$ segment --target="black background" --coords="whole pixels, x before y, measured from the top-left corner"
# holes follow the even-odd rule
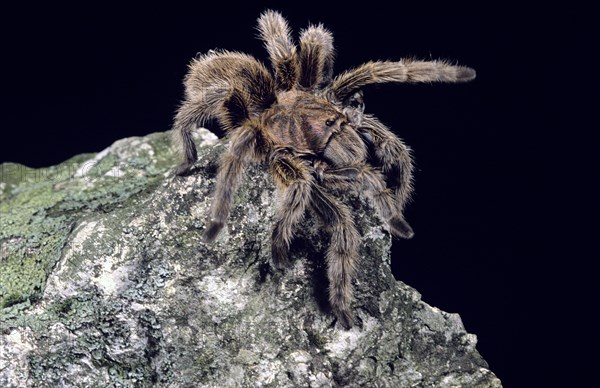
[[[11,161],[34,167],[51,166],[79,153],[100,151],[118,139],[168,130],[183,92],[181,81],[194,54],[218,48],[243,51],[266,61],[266,54],[256,36],[256,19],[265,8],[281,10],[295,32],[309,23],[322,22],[333,31],[337,52],[336,72],[373,59],[443,58],[476,68],[478,75],[474,82],[460,85],[387,85],[365,89],[366,110],[378,116],[413,148],[416,161],[416,195],[406,214],[417,235],[410,241],[394,241],[392,266],[395,276],[420,291],[425,301],[443,310],[460,314],[468,331],[479,336],[478,349],[506,386],[567,386],[583,380],[593,357],[579,353],[597,340],[592,301],[585,303],[598,292],[591,252],[583,244],[593,233],[593,208],[587,205],[595,176],[583,172],[595,162],[593,126],[582,117],[591,107],[586,80],[594,77],[589,56],[596,49],[584,43],[590,26],[577,18],[585,11],[575,9],[471,8],[457,4],[442,8],[429,3],[420,8],[369,1],[361,5],[326,6],[322,3],[243,5],[226,2],[193,8],[155,5],[137,8],[47,7],[28,6],[5,13],[2,29],[2,101],[0,162]]]

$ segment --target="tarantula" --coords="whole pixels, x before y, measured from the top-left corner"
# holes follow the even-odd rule
[[[332,34],[321,25],[312,25],[301,32],[298,50],[292,39],[286,20],[277,12],[268,10],[258,18],[258,29],[267,49],[272,66],[272,73],[254,57],[237,52],[213,51],[192,60],[185,78],[185,99],[175,117],[173,131],[183,158],[175,174],[186,175],[197,159],[197,151],[190,132],[207,119],[216,119],[226,132],[229,144],[220,161],[212,207],[212,219],[203,235],[205,242],[212,242],[224,226],[230,212],[233,198],[248,165],[252,163],[266,163],[281,194],[272,231],[272,262],[278,269],[288,265],[288,252],[295,228],[309,207],[316,213],[330,234],[330,242],[326,255],[330,304],[339,322],[347,329],[354,323],[351,312],[352,284],[359,256],[360,236],[354,224],[351,212],[332,192],[336,189],[365,191],[391,234],[396,237],[411,238],[414,232],[403,217],[403,209],[412,192],[412,165],[410,149],[375,117],[364,113],[362,87],[377,83],[463,82],[475,79],[475,71],[467,67],[453,66],[441,61],[424,61],[410,60],[369,62],[333,77],[334,51]]]

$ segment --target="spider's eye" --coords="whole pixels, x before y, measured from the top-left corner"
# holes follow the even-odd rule
[[[335,121],[334,119],[327,119],[325,123],[327,127],[334,125]]]

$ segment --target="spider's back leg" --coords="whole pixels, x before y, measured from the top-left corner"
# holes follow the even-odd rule
[[[196,103],[191,103],[185,102],[179,109],[176,115],[172,131],[172,137],[176,150],[180,154],[181,162],[175,171],[177,175],[185,175],[197,160],[197,152],[191,131],[197,124],[203,113],[203,108],[202,104]]]
[[[229,215],[233,201],[233,197],[239,186],[244,175],[246,169],[250,163],[259,161],[263,159],[266,153],[266,141],[258,127],[250,126],[239,128],[231,133],[231,139],[227,151],[222,156],[217,177],[214,196],[211,211],[212,219],[204,233],[204,240],[207,242],[212,242],[224,226]]]
[[[313,191],[312,206],[321,219],[323,223],[329,230],[331,234],[330,243],[326,254],[327,262],[327,271],[329,283],[329,302],[340,323],[347,329],[353,326],[354,320],[351,310],[351,305],[353,298],[353,288],[352,283],[359,258],[359,249],[360,235],[357,230],[348,207],[318,187]]]
[[[305,209],[309,205],[314,185],[314,178],[305,165],[300,160],[285,152],[274,152],[271,158],[271,171],[279,189],[282,190],[282,196],[276,214],[276,219],[272,234],[272,259],[275,266],[279,268],[285,267],[288,263],[288,251],[292,239],[295,226],[301,220],[304,215]]]
[[[354,321],[350,307],[353,297],[352,281],[354,277],[358,255],[360,236],[355,226],[348,208],[330,195],[326,193],[316,184],[312,173],[302,161],[284,152],[275,152],[272,157],[271,166],[272,173],[279,187],[283,189],[282,197],[277,212],[272,238],[272,257],[274,265],[280,268],[285,266],[288,262],[288,251],[295,227],[302,218],[307,206],[314,208],[331,234],[330,243],[326,254],[329,285],[329,301],[336,316],[344,328],[350,328]]]
[[[173,134],[176,145],[182,157],[182,161],[176,172],[179,176],[187,173],[197,158],[196,149],[191,135],[192,131],[197,125],[201,125],[207,120],[213,118],[217,119],[225,131],[230,131],[243,125],[252,113],[260,112],[270,106],[275,100],[274,86],[271,76],[265,67],[255,59],[247,55],[229,52],[212,52],[192,61],[189,71],[184,82],[186,89],[186,99],[180,107],[175,117],[173,128]]]

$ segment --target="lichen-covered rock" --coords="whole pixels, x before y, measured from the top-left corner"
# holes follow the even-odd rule
[[[314,219],[308,213],[291,248],[292,266],[283,273],[269,266],[271,225],[275,199],[273,183],[260,166],[250,169],[237,198],[227,227],[212,246],[200,241],[208,212],[218,156],[225,147],[210,132],[200,129],[196,135],[201,160],[190,177],[174,177],[171,171],[176,162],[165,133],[125,139],[96,155],[80,155],[58,166],[36,170],[13,164],[1,164],[0,205],[2,249],[0,253],[0,387],[116,387],[339,386],[498,387],[502,386],[475,349],[476,337],[466,332],[458,315],[443,312],[422,302],[417,291],[394,279],[389,268],[391,240],[367,203],[355,197],[344,198],[354,207],[356,224],[363,235],[360,270],[355,285],[355,311],[361,324],[347,331],[337,326],[326,299],[327,282],[323,257],[327,242]]]

